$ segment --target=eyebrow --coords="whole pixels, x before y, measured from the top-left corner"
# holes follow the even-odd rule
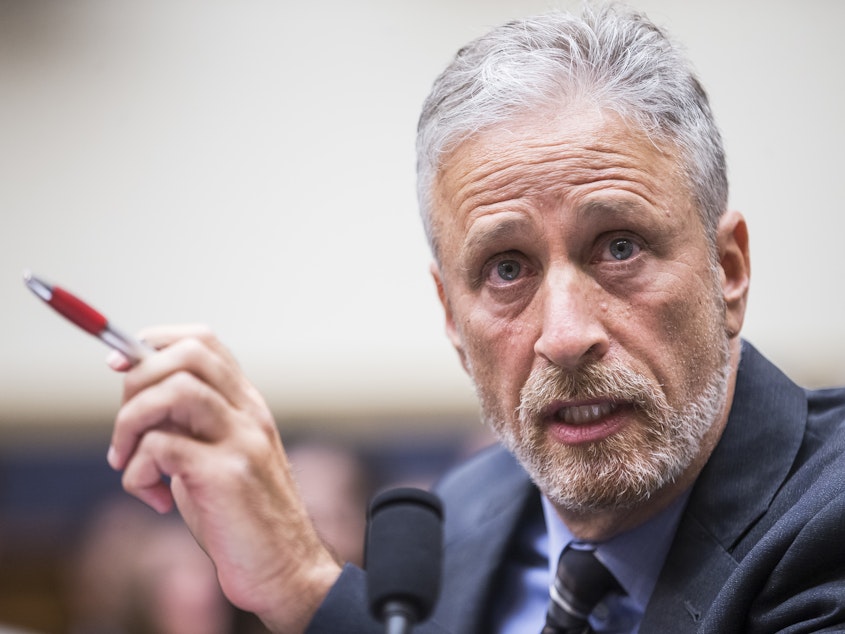
[[[464,263],[473,261],[478,253],[482,251],[491,243],[503,240],[513,236],[524,235],[527,223],[523,217],[512,217],[497,221],[489,226],[469,232],[460,252],[460,261]]]
[[[576,210],[576,217],[579,221],[583,217],[589,217],[595,215],[601,214],[617,216],[629,216],[646,212],[644,206],[634,201],[613,199],[609,200],[603,199],[588,202]]]

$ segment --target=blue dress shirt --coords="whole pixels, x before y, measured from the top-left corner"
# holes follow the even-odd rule
[[[604,634],[636,634],[640,623],[666,557],[688,498],[688,491],[661,513],[642,525],[597,545],[596,556],[611,571],[625,591],[625,594],[612,594],[596,607],[590,619],[591,625],[596,632]],[[520,534],[515,556],[506,563],[502,587],[496,592],[493,617],[499,634],[522,634],[539,633],[545,623],[545,616],[549,599],[549,586],[556,572],[557,562],[562,551],[574,538],[549,501],[543,498],[543,520],[525,527]]]

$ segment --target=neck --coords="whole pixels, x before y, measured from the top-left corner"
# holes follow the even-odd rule
[[[561,519],[576,539],[591,542],[603,542],[640,525],[658,515],[675,501],[692,483],[682,486],[682,480],[678,480],[670,486],[665,487],[642,504],[626,508],[610,508],[587,511],[575,511],[555,505],[555,509]],[[683,484],[688,483],[684,477]]]

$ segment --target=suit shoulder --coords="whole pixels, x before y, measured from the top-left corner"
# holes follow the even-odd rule
[[[827,437],[841,438],[845,437],[845,387],[814,390],[805,390],[808,407],[808,426],[810,431],[819,435]]]
[[[498,445],[483,450],[447,473],[434,489],[444,502],[447,539],[472,531],[480,524],[498,515],[510,513],[511,506],[522,507],[531,493],[535,490],[527,474],[511,454]]]
[[[435,487],[438,493],[445,498],[457,498],[462,499],[468,496],[476,496],[493,482],[512,481],[524,482],[527,476],[513,456],[498,444],[482,450],[470,458],[451,469],[442,477]]]
[[[836,476],[842,473],[845,466],[845,388],[819,390],[806,390],[807,414],[805,435],[793,468],[793,477],[804,476],[805,480],[799,485],[806,488],[817,478],[823,482],[832,475]]]

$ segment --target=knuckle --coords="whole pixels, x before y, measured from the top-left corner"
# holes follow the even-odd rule
[[[125,470],[121,477],[122,486],[128,493],[135,494],[144,489],[146,485],[146,480],[142,478],[142,470],[138,465],[139,458],[135,457],[130,464],[130,467]]]
[[[179,341],[175,348],[178,352],[183,364],[192,367],[201,364],[204,358],[208,356],[208,348],[206,343],[201,338],[194,336],[190,336]]]
[[[114,422],[113,431],[115,435],[123,432],[129,425],[132,417],[131,408],[130,404],[124,404],[116,413]]]
[[[251,418],[266,437],[278,436],[278,428],[273,415],[263,398],[256,388],[251,384],[247,383],[244,389],[249,404],[245,409],[247,415]]]
[[[265,442],[267,438],[275,438],[278,434],[278,428],[272,415],[265,410],[260,410],[255,416],[255,420],[258,428],[263,434]]]
[[[244,453],[254,464],[269,464],[277,460],[279,455],[283,453],[282,444],[278,429],[271,420],[269,423],[260,425],[255,429],[253,433],[246,435],[243,447]]]
[[[176,399],[187,396],[196,398],[199,391],[200,382],[190,371],[182,369],[175,372],[168,376],[163,382],[173,395],[171,398]]]
[[[195,325],[193,329],[193,338],[205,344],[212,344],[218,341],[217,335],[214,331],[208,324],[201,323]]]
[[[190,372],[182,369],[166,379],[166,387],[168,394],[167,401],[168,405],[167,410],[170,417],[175,418],[177,422],[188,422],[194,419],[198,414],[206,417],[211,414],[220,412],[219,403],[217,393]]]

